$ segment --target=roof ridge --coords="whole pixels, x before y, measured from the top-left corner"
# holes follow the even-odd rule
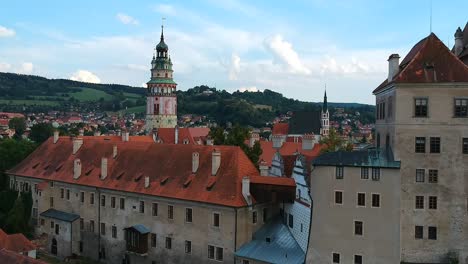
[[[429,36],[430,38],[432,35],[436,36],[434,35],[436,34],[432,33],[430,35],[424,38],[412,47],[414,48],[420,44],[422,45],[412,57],[403,69],[404,70],[399,71],[397,75],[392,78],[391,82],[392,82],[400,77],[409,67],[414,61],[416,57],[420,54],[422,49],[425,48],[429,40]],[[412,50],[408,51],[411,52],[411,51]]]

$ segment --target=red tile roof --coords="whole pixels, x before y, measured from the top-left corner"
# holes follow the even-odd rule
[[[253,176],[251,177],[250,178],[250,182],[254,184],[271,185],[277,185],[287,187],[295,187],[296,185],[295,180],[292,178],[285,177],[267,176]]]
[[[32,154],[7,173],[16,175],[41,179],[65,182],[75,184],[165,197],[238,207],[246,205],[241,189],[242,177],[259,175],[258,171],[241,149],[233,146],[204,146],[188,144],[154,144],[150,137],[130,137],[130,141],[123,143],[119,137],[101,137],[83,137],[83,144],[76,154],[72,154],[72,140],[68,137],[60,137],[57,143],[53,144],[53,138],[50,138],[35,150]],[[212,152],[216,147],[221,153],[221,164],[216,176],[211,176],[211,166]],[[192,173],[192,152],[198,152],[200,159],[198,170],[188,186],[183,187]],[[72,179],[73,163],[75,158],[80,159],[82,166],[81,176],[76,180]],[[101,157],[108,157],[108,175],[106,179],[100,180]],[[135,182],[136,175],[150,176],[150,188],[144,188],[144,177]],[[117,145],[118,153],[116,158],[112,159],[113,145]],[[165,183],[161,185],[161,179],[169,178]],[[55,170],[60,164],[64,164],[59,170]],[[207,190],[208,184],[212,184],[211,189]],[[39,162],[39,166],[32,167]],[[214,183],[212,179],[217,179]]]
[[[287,123],[278,123],[274,124],[272,132],[273,135],[287,135],[289,131],[289,124]]]
[[[11,264],[46,264],[48,263],[26,256],[22,255],[18,253],[4,249],[0,249],[0,263]]]
[[[307,157],[317,157],[320,153],[321,147],[319,144],[315,144],[312,150],[302,150],[302,143],[288,142],[284,142],[279,151],[282,156],[288,156],[292,155],[297,152],[302,154]],[[263,160],[267,162],[270,167],[274,155],[278,149],[273,148],[272,141],[259,141],[262,149],[262,155],[260,156],[260,160],[264,159]]]
[[[178,143],[181,145],[186,138],[189,142],[189,144],[194,144],[195,142],[195,138],[206,137],[211,129],[207,128],[199,127],[201,128],[178,128]],[[158,131],[158,136],[162,141],[163,143],[170,144],[174,144],[175,142],[175,128],[159,128]]]
[[[424,38],[413,47],[400,64],[398,73],[393,78],[391,82],[386,80],[373,91],[374,94],[385,88],[390,83],[439,83],[464,82],[468,82],[468,66],[458,59],[433,32],[428,37]]]
[[[1,228],[0,231],[0,249],[6,249],[15,252],[19,253],[26,252],[36,249],[36,246],[30,241],[22,234],[21,233],[8,235]]]

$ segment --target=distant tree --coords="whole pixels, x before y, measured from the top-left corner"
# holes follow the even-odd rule
[[[20,118],[16,117],[9,120],[9,128],[14,129],[15,131],[15,135],[17,135],[17,138],[20,138],[23,133],[24,133],[26,129],[26,125],[25,120],[24,118]]]
[[[320,141],[320,143],[324,146],[321,151],[323,153],[327,152],[344,151],[352,151],[352,144],[348,143],[345,143],[345,142],[336,131],[333,127],[332,129],[329,130],[329,135],[325,137],[323,137]]]
[[[31,192],[22,192],[17,198],[12,208],[8,213],[6,219],[4,227],[7,233],[22,233],[30,236],[31,228],[29,222],[31,214],[32,206],[32,197]]]
[[[20,140],[6,139],[0,141],[0,191],[7,189],[8,184],[6,174],[5,176],[5,171],[13,167],[29,155],[37,146],[35,143],[27,140]]]
[[[53,133],[53,128],[51,124],[45,123],[41,123],[34,125],[31,129],[30,136],[29,134],[30,139],[37,143],[41,143],[47,140]]]

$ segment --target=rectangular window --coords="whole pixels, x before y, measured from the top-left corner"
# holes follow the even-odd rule
[[[173,207],[172,205],[168,205],[168,219],[173,219]]]
[[[125,209],[125,199],[124,198],[120,198],[120,209],[123,210]]]
[[[415,117],[427,117],[428,113],[428,99],[426,98],[416,98],[415,101]]]
[[[440,153],[440,146],[441,142],[440,137],[430,137],[430,153]]]
[[[354,264],[362,264],[362,256],[360,255],[354,255]]]
[[[51,221],[50,224],[51,229],[53,229],[55,225],[54,221]]]
[[[415,208],[418,209],[424,209],[424,196],[416,196],[415,199]]]
[[[365,206],[365,193],[358,193],[357,198],[357,205],[360,206]]]
[[[95,226],[94,220],[90,220],[90,232],[93,232],[94,234],[95,228],[94,224]]]
[[[51,188],[54,188],[54,183],[55,182],[51,181],[50,180],[49,185]]]
[[[106,234],[105,223],[101,223],[100,225],[100,229],[101,235],[105,236],[104,235]]]
[[[156,247],[157,242],[157,238],[156,234],[152,233],[151,234],[151,247]]]
[[[192,248],[191,241],[186,240],[185,243],[185,253],[187,254],[191,254],[192,252]]]
[[[211,245],[208,245],[208,259],[214,259],[215,257],[215,247]]]
[[[80,202],[83,203],[84,203],[85,199],[85,193],[84,192],[80,192]]]
[[[464,154],[468,154],[468,138],[463,138],[462,141],[462,153]]]
[[[468,117],[468,99],[462,99],[456,98],[454,104],[455,105],[454,112],[454,116],[457,117]]]
[[[429,209],[437,209],[437,196],[429,196]]]
[[[101,206],[105,207],[106,203],[106,196],[105,195],[101,195]]]
[[[425,137],[416,137],[415,140],[415,152],[418,153],[425,153],[425,149],[426,141]]]
[[[343,179],[344,175],[344,167],[341,166],[337,166],[336,169],[336,179]]]
[[[294,224],[294,218],[292,214],[289,214],[289,218],[288,223],[290,228],[293,228]]]
[[[91,193],[90,196],[90,204],[93,205],[94,203],[94,193]]]
[[[223,261],[223,248],[219,247],[216,247],[216,260],[219,261]]]
[[[116,206],[116,204],[115,197],[111,197],[111,208],[115,208]]]
[[[79,252],[82,253],[83,251],[83,241],[79,241]]]
[[[215,227],[219,227],[220,225],[220,214],[218,213],[213,213],[213,226]]]
[[[59,235],[59,224],[55,224],[55,234],[58,235]]]
[[[64,188],[61,188],[60,191],[60,198],[63,199],[64,199]],[[22,185],[22,183],[19,184]]]
[[[415,226],[415,239],[423,239],[423,226]]]
[[[166,249],[171,249],[172,247],[172,238],[170,237],[166,237],[166,244],[165,242]]]
[[[437,183],[438,181],[438,170],[432,169],[430,169],[429,172],[429,177],[428,179],[429,183]]]
[[[50,203],[50,207],[53,208],[54,206],[54,198],[52,197],[51,196],[49,201]]]
[[[69,200],[70,200],[70,191],[68,188],[66,191],[66,199]]]
[[[266,223],[268,219],[268,208],[263,208],[263,212],[262,217],[263,223]]]
[[[361,179],[368,179],[369,177],[369,169],[365,167],[361,167]]]
[[[186,208],[185,220],[187,223],[191,223],[192,221],[192,208]]]
[[[363,234],[363,222],[361,221],[354,221],[354,234],[357,235],[362,236]]]
[[[83,230],[84,228],[84,219],[82,218],[80,218],[80,230]]]
[[[157,216],[158,214],[158,203],[153,203],[152,206],[152,216]]]
[[[44,226],[45,224],[45,219],[41,218],[40,221],[41,226]]]
[[[380,194],[372,194],[372,207],[380,207]]]
[[[372,168],[372,180],[375,181],[379,181],[380,179],[380,168]]]
[[[242,264],[250,264],[249,260],[242,260]]]
[[[335,204],[342,204],[343,202],[343,192],[341,191],[335,191]]]
[[[338,253],[332,253],[332,263],[340,263],[340,254]]]
[[[139,211],[140,213],[144,213],[145,211],[145,206],[144,201],[140,201],[139,204]]]
[[[425,170],[423,169],[416,169],[416,182],[424,182],[425,180]]]
[[[431,226],[429,226],[428,229],[428,239],[433,240],[437,240],[437,227]]]
[[[117,238],[117,230],[116,226],[112,226],[112,230],[111,228],[112,234],[112,238]]]
[[[254,211],[252,213],[252,223],[255,224],[257,223],[257,213],[258,212]]]

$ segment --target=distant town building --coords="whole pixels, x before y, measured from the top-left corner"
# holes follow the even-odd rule
[[[7,234],[0,228],[0,249],[6,250],[35,259],[37,255],[37,247],[22,234],[21,233],[13,234]],[[5,263],[10,263],[8,262],[2,262]],[[0,259],[1,261],[1,256]]]

